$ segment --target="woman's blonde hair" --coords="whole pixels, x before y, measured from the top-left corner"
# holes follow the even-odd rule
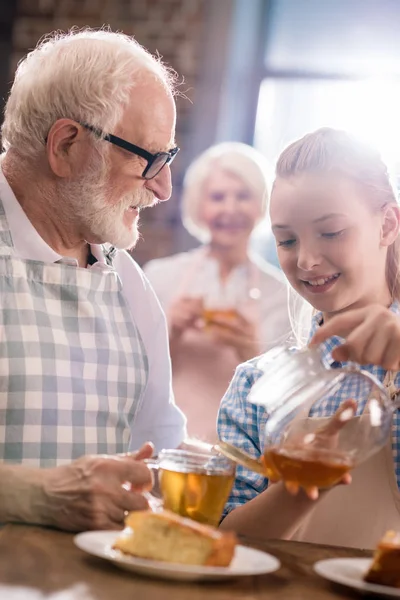
[[[289,178],[306,172],[325,173],[329,172],[343,175],[360,185],[364,192],[365,199],[374,211],[383,210],[385,206],[398,203],[388,170],[379,153],[375,149],[355,138],[346,132],[329,128],[322,128],[309,134],[291,144],[281,153],[276,166],[276,177]],[[400,240],[398,236],[394,243],[388,248],[386,270],[387,281],[393,299],[400,300],[400,273],[399,268]],[[299,322],[295,322],[293,311],[290,309],[292,324],[298,333]],[[300,327],[302,319],[297,317],[296,321],[300,321]],[[298,305],[298,298],[293,302]]]
[[[186,172],[183,184],[182,209],[182,216],[183,224],[189,232],[203,242],[207,242],[210,234],[200,219],[200,210],[201,202],[204,192],[204,185],[214,169],[222,169],[240,178],[245,184],[259,199],[261,206],[261,215],[265,215],[269,194],[269,190],[271,179],[271,170],[265,157],[252,147],[246,144],[238,142],[225,142],[212,146],[195,159]]]

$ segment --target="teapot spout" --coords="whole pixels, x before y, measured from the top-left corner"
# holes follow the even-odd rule
[[[220,452],[226,457],[236,463],[262,475],[265,476],[265,470],[261,462],[260,462],[243,451],[227,442],[220,440],[214,447],[215,450]]]

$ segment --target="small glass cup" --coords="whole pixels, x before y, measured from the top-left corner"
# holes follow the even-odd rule
[[[157,458],[144,460],[149,468],[158,470],[158,481],[162,496],[162,501],[149,493],[145,494],[150,506],[154,510],[165,508],[181,516],[186,517],[201,523],[215,526],[219,524],[225,504],[229,496],[235,477],[236,464],[221,454],[195,452],[178,449],[174,450],[167,449],[160,452]]]
[[[237,290],[230,288],[222,291],[214,287],[210,283],[210,285],[203,294],[203,318],[206,331],[211,330],[216,327],[225,327],[215,321],[221,318],[225,320],[229,323],[229,321],[235,322],[235,320],[239,317],[237,308],[239,303]]]
[[[239,315],[235,308],[220,306],[214,306],[212,307],[205,307],[203,311],[203,317],[205,329],[209,330],[214,327],[225,327],[215,321],[221,318],[228,321],[235,322]]]

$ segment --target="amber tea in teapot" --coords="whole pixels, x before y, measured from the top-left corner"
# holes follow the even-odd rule
[[[338,368],[330,368],[323,364],[319,349],[308,349],[297,351],[287,348],[274,349],[260,359],[258,367],[264,373],[253,386],[248,397],[249,401],[264,408],[267,415],[262,456],[258,459],[248,456],[238,448],[232,447],[226,439],[218,444],[222,453],[241,464],[262,474],[272,480],[282,480],[295,483],[305,488],[314,487],[325,488],[336,484],[344,475],[383,447],[389,435],[393,412],[400,403],[392,401],[386,389],[374,376],[355,365]]]

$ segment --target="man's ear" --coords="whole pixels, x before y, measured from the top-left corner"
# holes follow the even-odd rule
[[[400,207],[394,204],[390,204],[385,207],[383,211],[382,219],[381,232],[381,237],[380,242],[382,246],[390,246],[396,239],[399,233],[400,215]]]
[[[70,119],[58,119],[52,126],[48,134],[46,142],[46,147],[47,155],[50,167],[55,175],[61,178],[66,178],[71,176],[72,167],[74,160],[74,150],[78,141],[82,141],[84,135],[83,128],[76,122]]]

